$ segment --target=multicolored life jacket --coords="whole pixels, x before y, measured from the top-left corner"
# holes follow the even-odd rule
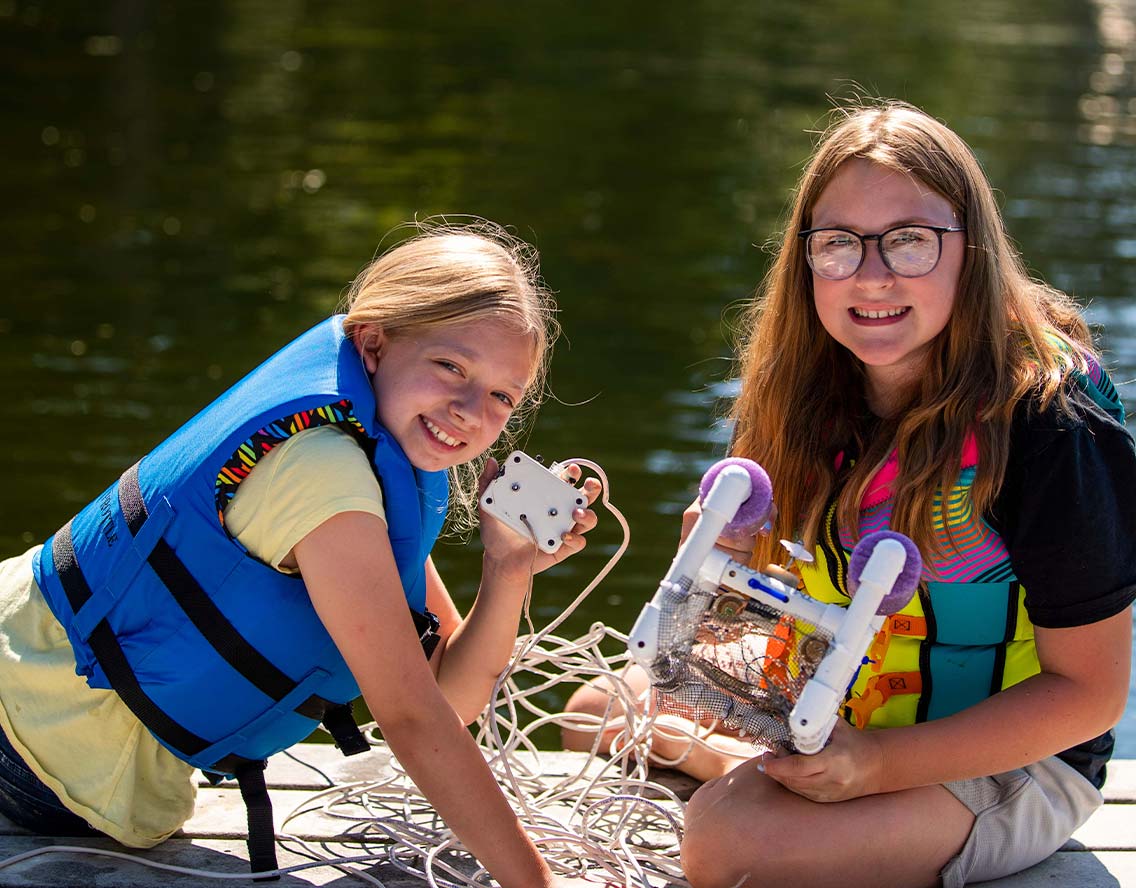
[[[369,455],[383,492],[389,537],[406,598],[429,654],[437,623],[426,610],[425,563],[444,521],[449,487],[445,472],[426,473],[413,467],[393,437],[379,425],[372,383],[352,342],[344,335],[341,315],[315,326],[261,364],[150,452],[45,543],[33,563],[35,579],[73,647],[78,671],[93,688],[113,688],[159,741],[176,756],[209,773],[251,781],[262,795],[264,759],[306,738],[322,719],[345,755],[368,749],[351,716],[350,704],[361,691],[313,608],[302,578],[277,571],[251,556],[224,528],[223,508],[260,457],[291,435],[310,427],[333,424],[350,432]],[[254,870],[274,867],[270,808],[266,849],[254,850]]]
[[[893,727],[944,717],[962,710],[1041,671],[1034,643],[1034,628],[1025,609],[1025,592],[1015,575],[1004,541],[972,506],[971,493],[979,458],[975,437],[968,434],[963,451],[959,479],[945,497],[940,493],[934,499],[933,527],[946,558],[925,554],[923,581],[909,604],[887,620],[868,652],[870,664],[861,670],[845,701],[848,718],[858,727]],[[806,593],[822,601],[846,604],[850,601],[846,584],[848,561],[854,541],[837,527],[835,497],[821,526],[814,565],[800,565]],[[892,485],[900,469],[894,452],[869,484],[860,505],[860,535],[889,527],[892,510]],[[1073,372],[1069,377],[1102,409],[1123,423],[1124,409],[1106,372],[1090,358],[1088,374]]]

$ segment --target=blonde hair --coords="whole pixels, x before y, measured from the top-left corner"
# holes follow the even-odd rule
[[[777,519],[770,540],[799,534],[812,547],[841,472],[837,518],[843,530],[858,536],[859,505],[869,482],[892,451],[897,451],[901,473],[894,486],[892,527],[910,536],[925,553],[943,553],[932,525],[936,496],[957,482],[965,437],[973,431],[979,446],[979,463],[971,498],[978,515],[991,506],[1004,478],[1014,404],[1033,391],[1043,406],[1055,399],[1067,408],[1061,383],[1071,368],[1084,369],[1090,333],[1070,297],[1030,278],[1009,239],[990,184],[969,146],[948,127],[911,105],[891,100],[838,110],[831,126],[823,133],[796,190],[779,251],[754,301],[744,313],[739,362],[741,393],[733,407],[735,453],[758,460],[774,480]],[[950,319],[932,343],[926,365],[901,411],[879,420],[871,418],[865,401],[863,365],[825,331],[814,308],[812,278],[798,232],[808,229],[816,202],[843,163],[856,157],[911,176],[947,199],[965,229],[966,247]],[[836,467],[841,452],[856,457],[855,467]],[[770,558],[772,546],[767,538],[761,557]]]
[[[498,225],[482,218],[458,224],[442,219],[430,219],[406,225],[418,232],[377,257],[362,270],[351,285],[340,309],[346,314],[342,326],[349,337],[373,325],[382,329],[388,336],[397,337],[412,331],[490,319],[533,339],[533,368],[530,381],[496,447],[504,449],[511,447],[545,396],[551,348],[559,333],[554,297],[540,278],[537,250]],[[476,482],[486,460],[484,454],[451,470],[450,528],[462,533],[476,525]]]

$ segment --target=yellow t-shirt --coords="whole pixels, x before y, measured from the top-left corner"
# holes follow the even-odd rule
[[[36,549],[0,563],[0,727],[32,771],[72,810],[96,828],[130,847],[152,847],[170,836],[192,815],[196,791],[191,767],[160,745],[113,691],[90,688],[76,672],[75,658],[64,630],[49,609],[34,580],[31,566]],[[345,431],[329,426],[302,431],[266,454],[240,486],[226,511],[226,527],[255,557],[279,569],[287,569],[291,548],[328,518],[345,511],[364,511],[385,519],[380,488],[365,453]]]

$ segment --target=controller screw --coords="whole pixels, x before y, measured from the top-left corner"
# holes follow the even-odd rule
[[[493,499],[492,497],[488,497],[487,499],[486,497],[486,505],[491,504],[493,503]]]
[[[555,546],[555,540],[551,539],[548,540],[548,545],[551,546]]]
[[[520,489],[520,484],[515,482],[511,485],[511,490],[516,491]]]
[[[521,457],[519,456],[515,456],[513,461],[516,463],[518,463],[521,461]]]
[[[557,516],[559,511],[555,508],[550,508],[548,514],[553,517]]]

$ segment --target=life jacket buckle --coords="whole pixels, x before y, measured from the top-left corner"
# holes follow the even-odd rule
[[[440,622],[437,616],[425,608],[421,613],[411,610],[416,630],[427,660],[431,657],[440,640],[438,633]]]

